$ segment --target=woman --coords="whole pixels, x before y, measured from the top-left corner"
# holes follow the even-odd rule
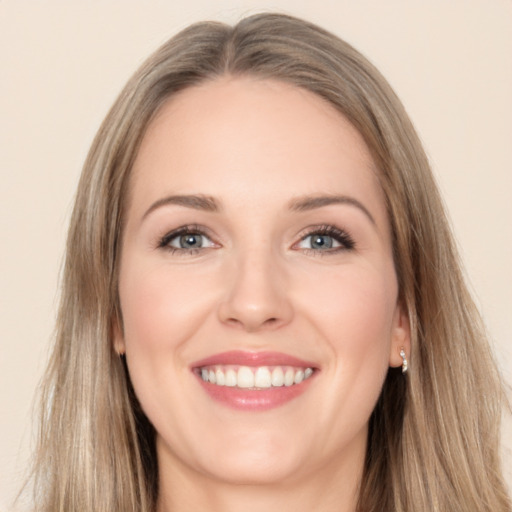
[[[353,48],[320,28],[287,16],[268,14],[249,17],[232,28],[215,22],[195,25],[178,34],[154,54],[130,80],[101,127],[85,163],[70,227],[56,345],[44,386],[40,442],[35,472],[38,509],[91,511],[313,509],[321,511],[510,510],[499,464],[499,421],[504,398],[479,317],[463,281],[446,217],[424,153],[403,107],[381,75]]]

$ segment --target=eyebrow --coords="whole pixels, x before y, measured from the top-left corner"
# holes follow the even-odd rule
[[[289,204],[289,209],[293,211],[300,212],[307,211],[335,204],[349,205],[357,208],[363,212],[374,225],[376,224],[375,220],[369,211],[361,202],[351,196],[326,195],[324,196],[306,196],[294,199]],[[163,206],[170,205],[176,205],[198,210],[210,212],[220,212],[220,207],[216,200],[212,196],[196,195],[172,195],[160,199],[155,202],[147,209],[142,218],[143,221],[150,213]]]
[[[292,200],[289,204],[289,208],[293,211],[302,212],[336,204],[349,205],[357,208],[364,213],[373,224],[376,225],[375,219],[366,207],[361,202],[351,196],[326,195],[324,196],[305,196]]]
[[[147,209],[142,218],[143,221],[150,213],[163,206],[170,205],[176,205],[203,211],[214,212],[218,212],[220,209],[218,204],[213,197],[201,195],[172,195],[160,199],[155,202]]]

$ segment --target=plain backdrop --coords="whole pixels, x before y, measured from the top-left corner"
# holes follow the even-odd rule
[[[58,281],[68,219],[81,166],[96,129],[126,80],[150,52],[190,22],[208,19],[236,22],[242,16],[264,10],[274,10],[307,18],[338,34],[364,53],[383,72],[402,99],[424,143],[446,201],[474,295],[484,314],[500,365],[508,382],[512,382],[512,4],[511,0],[385,0],[314,0],[237,1],[233,0],[122,1],[0,1],[0,510],[7,510],[26,468],[33,436],[31,412],[32,400],[48,354],[58,297]],[[512,488],[512,427],[509,419],[504,426],[504,463],[508,481]]]

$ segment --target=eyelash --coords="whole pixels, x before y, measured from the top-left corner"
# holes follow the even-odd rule
[[[333,248],[321,249],[304,248],[301,250],[316,256],[322,256],[336,254],[341,252],[354,250],[356,246],[355,242],[351,235],[346,231],[331,225],[323,225],[319,226],[310,227],[306,233],[301,237],[300,241],[294,244],[296,246],[304,241],[309,237],[316,235],[324,236],[328,236],[341,245]]]
[[[302,248],[301,250],[308,254],[318,255],[322,256],[330,254],[335,254],[340,252],[353,250],[356,246],[355,242],[348,232],[331,225],[322,225],[318,226],[310,227],[292,247],[296,248],[300,244],[313,235],[328,236],[341,245],[338,247],[324,249]],[[201,250],[207,249],[211,247],[188,248],[179,248],[171,246],[170,243],[178,237],[186,235],[197,235],[207,237],[211,242],[211,238],[205,229],[198,225],[187,225],[176,229],[164,235],[158,242],[158,248],[166,250],[172,254],[189,255],[197,254]]]
[[[208,247],[191,248],[187,249],[174,247],[170,245],[171,241],[178,237],[186,235],[199,235],[207,238],[211,240],[210,236],[205,229],[197,225],[187,225],[176,229],[166,234],[159,240],[158,247],[168,251],[172,254],[189,255],[197,254],[202,249],[207,249]]]

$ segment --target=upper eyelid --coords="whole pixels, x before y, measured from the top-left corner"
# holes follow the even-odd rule
[[[168,230],[162,237],[162,238],[170,236],[174,236],[186,233],[195,233],[207,236],[211,236],[211,230],[202,225],[194,224],[185,224],[173,229]]]
[[[342,234],[348,237],[352,238],[350,232],[345,228],[330,224],[321,224],[309,226],[303,229],[299,232],[297,236],[301,239],[318,233],[327,235],[331,235]]]

